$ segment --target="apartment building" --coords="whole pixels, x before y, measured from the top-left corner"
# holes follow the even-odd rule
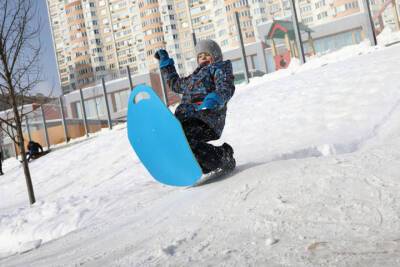
[[[196,66],[194,47],[195,40],[214,39],[221,45],[223,51],[228,51],[239,47],[239,37],[236,27],[235,12],[239,13],[241,30],[245,44],[250,44],[263,39],[257,26],[273,19],[283,19],[291,16],[290,0],[47,0],[48,7],[60,79],[63,93],[67,93],[77,89],[95,85],[104,77],[109,80],[125,75],[129,66],[132,75],[158,71],[158,63],[154,58],[154,53],[161,48],[166,48],[175,61],[178,72],[185,75],[190,73]],[[296,0],[299,19],[308,26],[316,26],[358,13],[363,12],[362,0]],[[388,0],[374,0],[370,3],[375,14],[381,12],[381,8]],[[381,17],[390,24],[393,24],[392,12],[385,11]]]
[[[357,13],[361,12],[360,5],[361,1],[357,0],[299,0],[298,5],[301,21],[305,24],[309,26],[315,26],[330,22],[337,18],[337,19]]]
[[[335,20],[353,15],[361,12],[365,13],[365,7],[364,0],[298,0],[299,17],[303,23],[309,26],[317,26],[325,23],[329,23]],[[370,5],[371,11],[375,25],[378,26],[380,22],[390,26],[388,27],[396,28],[396,16],[398,20],[396,8],[396,0],[371,0]]]

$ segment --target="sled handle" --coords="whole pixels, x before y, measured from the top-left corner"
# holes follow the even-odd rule
[[[137,104],[141,101],[146,100],[151,98],[151,96],[146,92],[142,91],[135,95],[133,100],[133,104]]]
[[[142,84],[135,87],[131,94],[131,102],[132,100],[133,104],[137,104],[142,101],[145,100],[151,99],[153,97],[154,93],[149,86],[145,85],[146,84]]]

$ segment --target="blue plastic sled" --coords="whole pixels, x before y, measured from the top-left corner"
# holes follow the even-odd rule
[[[128,104],[127,125],[128,137],[132,147],[145,167],[154,178],[161,183],[174,186],[187,186],[194,185],[201,177],[202,171],[191,150],[180,123],[163,103],[152,89],[152,88],[146,85],[139,85],[131,92]]]

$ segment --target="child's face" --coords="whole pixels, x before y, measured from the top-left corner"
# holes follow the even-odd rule
[[[213,57],[209,54],[204,52],[199,54],[198,53],[197,60],[199,65],[207,65],[213,63]]]

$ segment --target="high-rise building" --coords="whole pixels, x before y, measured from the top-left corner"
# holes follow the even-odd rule
[[[298,5],[300,13],[300,18],[303,23],[309,26],[314,26],[333,21],[333,20],[349,16],[361,12],[365,12],[364,0],[298,0]],[[372,0],[370,3],[371,12],[374,18],[375,25],[379,25],[379,20],[374,17],[380,16],[381,22],[391,26],[395,26],[396,10],[393,4],[396,0]]]
[[[326,23],[331,21],[336,18],[339,18],[351,15],[360,12],[360,0],[299,0],[298,3],[300,14],[301,22],[309,26],[314,26]]]
[[[124,73],[129,65],[132,74],[143,73],[156,70],[158,66],[154,58],[154,52],[161,48],[167,48],[177,63],[178,70],[184,72],[189,68],[184,61],[193,56],[194,45],[191,36],[192,29],[189,25],[188,1],[156,0],[47,0],[49,14],[60,79],[63,93],[92,85],[105,76],[118,77],[118,74]]]
[[[153,55],[159,48],[166,48],[175,61],[178,72],[182,74],[189,74],[196,65],[194,49],[195,41],[210,38],[216,40],[224,51],[239,47],[239,37],[236,27],[235,13],[238,11],[244,44],[252,43],[261,38],[256,25],[269,20],[291,18],[290,0],[47,0],[48,7],[59,74],[63,93],[93,85],[104,77],[116,78],[126,72],[128,65],[132,74],[156,71],[159,67]],[[362,0],[296,0],[299,20],[309,26],[315,26],[346,16],[363,11]],[[383,0],[373,0],[372,9],[376,11],[383,4]]]

